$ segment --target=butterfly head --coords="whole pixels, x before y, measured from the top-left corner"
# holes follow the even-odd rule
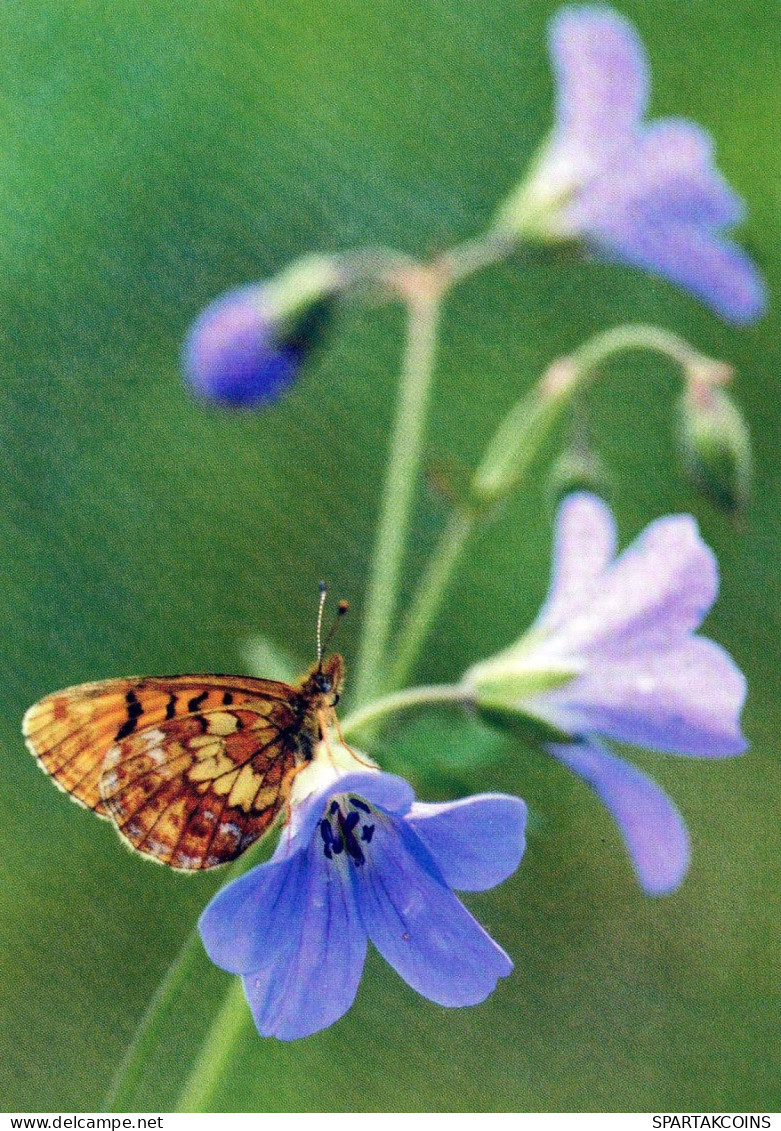
[[[326,659],[320,661],[309,673],[304,681],[302,690],[305,697],[318,707],[334,708],[338,702],[343,684],[344,674],[344,662],[340,654],[335,653]]]

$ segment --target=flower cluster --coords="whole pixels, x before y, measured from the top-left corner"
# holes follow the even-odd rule
[[[212,961],[241,977],[259,1033],[287,1040],[306,1036],[338,1020],[352,1004],[361,977],[368,939],[415,990],[443,1006],[463,1006],[481,1002],[513,966],[450,890],[477,891],[497,885],[514,871],[523,855],[526,808],[520,799],[491,793],[440,805],[418,803],[404,780],[376,769],[340,742],[321,742],[310,765],[297,775],[287,824],[273,858],[223,889],[204,911],[199,928]],[[590,785],[614,818],[626,844],[640,884],[651,895],[673,891],[688,869],[689,845],[685,824],[672,802],[651,779],[604,747],[605,738],[677,753],[707,757],[736,755],[746,748],[738,720],[745,695],[745,679],[724,650],[696,632],[717,595],[716,561],[688,515],[654,521],[628,549],[616,557],[616,524],[604,501],[584,493],[567,497],[558,513],[551,591],[535,624],[518,642],[496,656],[473,666],[463,678],[464,696],[491,720],[530,719],[547,729],[546,750]]]
[[[505,253],[522,239],[581,240],[603,258],[618,260],[663,276],[696,295],[728,321],[745,324],[760,316],[765,306],[765,284],[750,258],[727,234],[744,218],[744,203],[714,166],[712,139],[700,126],[682,117],[644,121],[650,85],[649,68],[644,46],[630,21],[607,6],[584,6],[562,8],[550,24],[549,47],[556,83],[556,122],[530,173],[499,208],[489,240],[500,234]],[[320,335],[324,315],[335,292],[352,284],[327,257],[307,257],[276,278],[228,292],[211,304],[193,324],[182,357],[187,378],[198,394],[222,404],[253,405],[273,400],[289,386]],[[478,263],[491,262],[491,254],[477,257]]]
[[[524,850],[526,807],[519,798],[490,793],[436,806],[416,802],[410,785],[359,758],[324,726],[312,762],[298,768],[281,838],[272,859],[225,887],[206,908],[199,926],[208,955],[222,968],[240,975],[259,1033],[287,1040],[307,1036],[339,1020],[356,998],[369,940],[414,990],[445,1007],[477,1004],[513,969],[510,959],[453,893],[491,888],[516,870]],[[690,516],[656,520],[619,556],[614,518],[601,498],[582,492],[567,496],[558,512],[552,584],[543,609],[529,632],[500,654],[472,666],[454,688],[407,689],[406,704],[447,699],[468,704],[494,724],[531,727],[546,751],[591,786],[618,825],[642,889],[657,896],[677,889],[689,868],[689,834],[675,805],[649,777],[611,751],[607,742],[623,742],[681,755],[719,757],[740,754],[746,746],[739,724],[746,682],[727,652],[698,632],[719,588],[716,562]],[[401,575],[402,539],[420,464],[423,407],[427,402],[439,301],[453,282],[511,252],[523,239],[580,240],[595,253],[662,275],[700,298],[726,320],[743,324],[761,315],[766,297],[758,271],[729,235],[743,217],[743,203],[715,167],[710,137],[686,119],[645,120],[650,79],[644,47],[630,22],[607,7],[562,9],[550,25],[550,51],[556,83],[556,122],[530,174],[502,205],[489,232],[421,266],[390,252],[372,279],[409,306],[410,328],[401,402],[368,604],[377,616],[367,626],[357,697],[368,700],[387,674],[372,654],[385,651]],[[230,292],[208,307],[190,331],[184,353],[185,374],[201,396],[232,405],[266,403],[288,387],[317,340],[338,296],[357,283],[341,259],[306,257],[272,280]],[[690,462],[706,485],[734,510],[745,497],[750,453],[743,419],[708,370],[708,379],[689,376],[682,423]],[[481,512],[515,487],[575,388],[570,364],[517,405],[500,427],[472,484],[472,510]],[[405,664],[431,621],[426,619],[466,536],[471,511],[445,532],[442,553],[425,575],[399,646]],[[686,367],[699,354],[655,330],[625,336],[625,343],[663,349]],[[387,679],[401,686],[400,665]]]

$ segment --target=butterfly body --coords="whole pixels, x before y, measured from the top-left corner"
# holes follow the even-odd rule
[[[23,734],[40,767],[76,801],[113,822],[122,837],[139,852],[180,870],[193,871],[217,866],[235,858],[271,827],[285,806],[295,773],[311,759],[314,746],[328,733],[343,678],[343,658],[334,654],[324,664],[318,663],[297,685],[239,676],[191,675],[168,677],[134,677],[84,684],[48,695],[28,710],[23,721]]]

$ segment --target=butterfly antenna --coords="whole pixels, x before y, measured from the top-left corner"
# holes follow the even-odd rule
[[[341,600],[338,606],[335,618],[323,642],[323,648],[325,649],[331,641],[335,634],[342,619],[349,609],[349,603],[345,600]]]
[[[322,624],[324,607],[328,591],[327,582],[321,581],[319,587],[320,594],[316,633],[317,655],[317,665],[318,671],[322,670],[323,647],[322,642]]]

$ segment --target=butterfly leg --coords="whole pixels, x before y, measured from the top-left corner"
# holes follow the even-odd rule
[[[358,762],[370,769],[376,769],[376,764],[372,761],[368,761],[360,756],[346,741],[343,734],[339,720],[335,712],[332,712],[333,718],[333,723],[337,733],[340,742]]]

